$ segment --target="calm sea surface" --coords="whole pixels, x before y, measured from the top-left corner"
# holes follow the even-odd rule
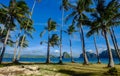
[[[20,62],[39,62],[43,63],[46,62],[46,58],[20,58]],[[74,58],[74,61],[77,63],[83,63],[83,58]],[[50,59],[52,63],[58,63],[59,62],[59,58],[52,58]],[[109,63],[108,62],[108,58],[101,58],[101,62],[105,64]],[[3,62],[11,62],[12,60],[12,58],[3,58]],[[63,61],[64,63],[71,62],[71,59],[69,58],[63,58]],[[92,63],[96,63],[97,61],[97,59],[89,59],[89,62]],[[119,64],[120,63],[119,60],[120,59],[114,58],[114,60],[115,64]]]

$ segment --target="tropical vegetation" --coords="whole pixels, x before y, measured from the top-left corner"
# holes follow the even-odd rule
[[[51,18],[48,19],[47,24],[42,32],[40,32],[40,39],[42,38],[44,34],[48,37],[44,40],[39,41],[40,43],[41,44],[46,43],[47,49],[46,59],[46,63],[51,63],[50,59],[50,55],[51,47],[56,47],[57,45],[60,50],[59,53],[60,54],[58,58],[59,58],[59,63],[63,63],[62,60],[63,56],[62,58],[63,47],[62,49],[63,43],[62,45],[63,38],[63,34],[66,33],[69,35],[69,38],[65,38],[69,40],[70,51],[71,61],[72,62],[74,62],[72,46],[72,35],[77,32],[79,34],[80,38],[81,48],[82,48],[83,62],[84,65],[89,65],[90,63],[88,59],[86,48],[86,38],[92,37],[94,42],[96,53],[97,59],[97,63],[101,63],[100,58],[100,56],[96,38],[96,36],[101,36],[104,38],[106,45],[108,57],[108,63],[107,67],[115,67],[115,65],[111,48],[112,48],[110,42],[111,41],[112,41],[116,53],[119,59],[120,59],[120,52],[116,34],[114,28],[119,26],[120,24],[120,1],[118,0],[108,0],[110,1],[102,0],[75,0],[75,3],[73,3],[69,0],[61,0],[61,4],[60,9],[62,12],[62,20],[61,18],[62,23],[60,24],[57,23],[56,20],[55,20]],[[21,51],[25,48],[29,46],[29,40],[27,40],[27,38],[31,38],[33,39],[32,33],[35,31],[34,22],[32,18],[33,13],[37,2],[40,2],[40,0],[35,0],[31,9],[30,8],[26,2],[27,1],[21,0],[10,0],[8,6],[1,3],[0,4],[0,45],[1,43],[2,47],[0,47],[0,64],[2,63],[3,59],[7,46],[14,48],[13,61],[13,63],[20,63],[20,59]],[[68,29],[66,30],[62,30],[64,29],[63,27],[65,24]],[[14,38],[12,38],[12,36],[11,32],[15,32]],[[86,27],[89,28],[86,33],[85,29]],[[67,27],[68,23],[72,24],[69,27],[68,25]],[[112,70],[116,70],[115,68]],[[111,71],[110,69],[108,72]],[[59,32],[59,33],[56,32],[60,31]],[[44,33],[47,32],[47,34]],[[63,70],[60,71],[63,72]],[[67,16],[66,14],[67,12]]]

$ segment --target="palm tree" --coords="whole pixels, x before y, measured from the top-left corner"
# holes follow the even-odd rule
[[[62,23],[60,29],[60,58],[59,63],[62,63],[62,28],[64,24],[64,9],[67,9],[67,6],[68,0],[62,0],[62,6],[60,7],[62,10]]]
[[[109,28],[109,32],[113,43],[114,47],[120,61],[120,54],[119,49],[117,45],[117,41],[116,43],[115,38],[113,34],[114,34],[112,30],[110,29]]]
[[[94,10],[90,8],[91,3],[92,5],[92,0],[77,0],[76,4],[72,5],[71,3],[71,9],[73,10],[71,14],[70,14],[66,17],[66,21],[72,17],[73,17],[73,23],[77,23],[77,25],[79,29],[80,37],[82,44],[82,48],[84,60],[84,64],[89,64],[88,59],[86,53],[85,46],[84,33],[83,28],[82,28],[84,24],[85,21],[88,20],[88,19],[84,12],[90,12]]]
[[[21,32],[21,30],[18,34],[17,38],[16,39],[14,51],[13,60],[13,64],[16,60],[16,56],[17,50],[19,46],[18,47],[19,43],[20,39],[19,41]]]
[[[98,61],[97,63],[100,64],[101,63],[99,54],[96,42],[96,37],[94,35],[94,41],[96,52],[97,57]]]
[[[56,22],[54,21],[50,18],[48,20],[48,26],[44,28],[46,29],[44,31],[40,33],[40,37],[42,37],[42,36],[45,32],[47,29],[48,33],[48,41],[46,43],[48,44],[47,49],[47,58],[46,63],[50,63],[50,46],[54,46],[57,42],[56,43],[57,39],[56,39],[55,43],[53,39],[55,38],[53,37],[57,38],[57,35],[52,35],[51,39],[50,36],[50,32],[54,31],[55,29],[56,31]],[[43,42],[42,40],[41,45]]]
[[[119,48],[117,42],[116,36],[115,35],[114,30],[115,29],[111,28],[111,31],[113,35],[114,41],[116,45],[117,51],[118,49],[118,54],[120,54]]]
[[[15,55],[14,63],[15,62],[16,63],[20,63],[18,62],[20,58],[20,56],[21,51],[20,50],[24,48],[28,47],[28,41],[27,41],[25,36],[23,37],[24,36],[20,36],[18,47],[20,47],[17,55]],[[22,47],[21,48],[21,46],[22,46]]]
[[[26,16],[24,15],[28,14],[29,9],[26,3],[23,1],[10,0],[9,6],[7,8],[5,5],[1,4],[3,8],[1,9],[4,9],[5,13],[2,14],[6,14],[5,15],[7,18],[5,24],[5,26],[7,30],[7,34],[5,38],[5,40],[3,46],[2,52],[0,58],[0,62],[1,64],[2,60],[5,50],[6,45],[10,32],[15,26],[15,20],[19,21],[17,20],[20,18],[26,18]]]
[[[70,47],[71,57],[71,62],[74,62],[72,54],[72,46],[71,37],[74,31],[75,33],[76,31],[74,25],[70,25],[68,29],[66,30],[68,31],[65,31],[69,36]]]
[[[18,40],[22,42],[20,43],[19,41],[20,45],[20,49],[19,49],[17,58],[18,59],[14,60],[18,62],[20,57],[20,53],[22,49],[25,42],[26,35],[32,38],[34,38],[32,36],[32,32],[35,31],[32,25],[33,23],[31,19],[28,19],[24,20],[22,25],[27,25],[22,28],[26,28],[24,30],[24,35],[23,35],[21,40]]]
[[[90,30],[87,35],[90,36],[90,35],[95,33],[96,32],[101,31],[103,36],[105,39],[106,43],[109,56],[109,60],[108,67],[114,67],[114,63],[112,54],[109,42],[109,39],[107,35],[111,26],[115,26],[119,24],[120,24],[120,23],[117,18],[119,17],[117,17],[118,15],[118,7],[119,3],[115,0],[110,1],[106,6],[105,4],[105,0],[98,0],[97,3],[96,12],[92,14],[91,14],[94,18],[93,22],[92,20],[92,25]]]
[[[34,31],[34,28],[31,25],[32,25],[32,22],[30,20],[27,21],[27,23],[25,23],[26,21],[23,21],[23,23],[25,23],[25,24],[23,24],[21,25],[21,29],[24,29],[25,32],[22,39],[23,42],[21,42],[21,45],[18,53],[17,60],[16,61],[18,61],[20,57],[20,52],[21,52],[23,46],[23,43],[24,43],[24,39],[26,36],[26,34],[29,35],[31,37],[32,37],[31,34],[29,32]],[[32,15],[34,11],[35,5],[36,5],[36,2],[40,2],[41,0],[34,0],[33,6],[32,6],[31,15],[29,16],[31,20]],[[14,51],[14,55],[15,55],[16,52],[16,50]],[[24,27],[24,25],[27,25],[27,27]],[[26,31],[29,31],[29,32]],[[16,57],[14,56],[14,57]],[[15,59],[15,58],[14,59]]]

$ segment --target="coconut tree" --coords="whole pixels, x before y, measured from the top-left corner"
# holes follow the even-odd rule
[[[44,28],[46,29],[42,32],[40,33],[40,37],[42,37],[42,36],[45,32],[46,31],[48,31],[48,41],[47,42],[45,41],[43,41],[47,43],[48,46],[47,47],[47,58],[46,63],[50,63],[50,46],[52,46],[51,41],[52,38],[50,38],[51,33],[50,35],[51,32],[56,30],[56,25],[57,25],[55,21],[53,21],[50,17],[48,20],[48,26]],[[41,45],[43,42],[42,40]],[[56,35],[55,34],[55,36],[56,36]]]
[[[114,41],[116,45],[116,47],[119,53],[120,55],[120,53],[117,41],[114,31],[113,27],[112,29],[111,27],[111,31],[113,35]]]
[[[2,4],[1,5],[6,13],[5,14],[6,18],[7,17],[5,24],[6,30],[7,30],[7,34],[3,45],[3,49],[0,57],[0,62],[1,64],[2,60],[5,50],[6,45],[10,32],[15,26],[15,19],[17,22],[19,18],[25,18],[26,16],[24,15],[28,14],[29,10],[29,9],[26,3],[23,1],[10,0],[9,6],[8,7]]]
[[[62,23],[60,27],[60,58],[59,63],[62,63],[62,28],[64,24],[64,10],[68,10],[68,3],[69,5],[68,0],[62,0],[62,6],[61,4],[60,9],[62,9]]]
[[[68,31],[63,31],[69,35],[70,48],[71,60],[71,62],[74,62],[72,52],[72,44],[71,37],[74,32],[76,32],[74,25],[70,25],[67,30]]]
[[[99,54],[96,42],[96,38],[94,34],[93,38],[94,36],[94,43],[96,51],[97,59],[98,59],[97,63],[100,64],[101,63]]]
[[[17,48],[20,47],[19,49],[21,49],[20,50],[19,50],[17,56],[15,53],[14,58],[14,63],[19,63],[18,60],[19,62],[21,50],[22,49],[28,47],[28,41],[27,41],[25,36],[23,40],[23,36],[20,36],[19,40],[19,44],[18,44]],[[22,48],[21,48],[21,44],[22,44]]]
[[[36,30],[34,29],[33,25],[32,27],[33,23],[31,19],[28,19],[24,20],[24,21],[22,25],[26,25],[24,27],[24,31],[23,29],[24,33],[21,40],[20,39],[21,43],[19,41],[20,45],[20,48],[18,52],[17,59],[14,61],[19,61],[20,57],[21,50],[23,49],[24,41],[27,41],[25,40],[26,36],[30,36],[28,37],[33,38],[32,36],[32,32]]]
[[[117,45],[116,44],[114,37],[114,35],[112,34],[114,34],[110,28],[109,31],[109,32],[114,46],[114,48],[118,56],[118,57],[120,61],[120,53]]]
[[[118,7],[119,3],[115,0],[110,1],[106,6],[105,1],[106,0],[99,0],[97,1],[96,12],[92,14],[91,14],[94,18],[93,22],[92,20],[92,25],[91,29],[88,33],[87,35],[90,36],[92,34],[93,34],[98,31],[101,31],[103,36],[105,39],[106,43],[109,56],[109,60],[108,67],[114,67],[114,63],[112,54],[110,46],[109,39],[107,35],[109,32],[109,30],[111,26],[115,26],[119,24],[120,24],[119,20],[115,17],[119,15],[117,14],[118,10]]]
[[[73,23],[77,23],[77,25],[79,29],[80,37],[82,44],[82,48],[84,60],[84,64],[88,64],[89,63],[88,60],[86,53],[85,46],[84,34],[83,27],[85,21],[88,20],[87,15],[86,17],[85,12],[91,12],[94,10],[90,8],[91,3],[92,5],[92,0],[77,0],[76,4],[72,5],[71,3],[71,7],[72,11],[71,14],[70,14],[66,17],[66,21],[72,17],[73,21]]]
[[[21,41],[21,46],[20,47],[21,49],[19,49],[18,56],[17,55],[17,60],[15,60],[16,58],[15,59],[16,55],[15,57],[16,53],[16,49],[15,47],[14,53],[14,57],[13,61],[18,61],[20,57],[20,53],[22,49],[23,45],[24,41],[24,39],[26,36],[26,34],[30,36],[32,38],[31,34],[33,30],[34,31],[35,31],[33,27],[32,28],[32,23],[29,19],[27,22],[26,24],[26,20],[21,23],[25,23],[20,26],[21,28],[20,32],[23,28],[24,30],[23,31],[25,32],[23,36],[22,42],[23,41],[22,43]],[[34,0],[33,7],[32,5],[31,15],[29,17],[31,20],[32,14],[33,14],[36,3],[42,1],[40,0]],[[16,46],[18,46],[18,41],[16,41]],[[26,25],[28,27],[23,26]],[[19,40],[19,35],[18,38]],[[20,21],[21,21],[21,20],[20,19]],[[27,32],[28,31],[30,32]]]

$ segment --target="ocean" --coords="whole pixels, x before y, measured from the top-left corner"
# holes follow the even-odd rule
[[[45,63],[46,62],[46,58],[20,58],[20,60],[18,61],[23,62],[32,62],[41,63]],[[74,62],[79,63],[83,63],[83,58],[74,58]],[[59,62],[59,58],[52,58],[50,59],[52,63],[58,63]],[[108,64],[108,58],[101,58],[100,61],[101,59],[101,63]],[[67,63],[71,62],[71,59],[69,58],[63,58],[62,62],[63,60],[63,63]],[[12,62],[12,58],[3,58],[3,62]],[[93,58],[94,59],[90,58],[92,59],[88,59],[90,63],[97,63],[97,59]],[[120,64],[120,63],[119,59],[115,58],[114,59],[114,63],[116,64]]]

